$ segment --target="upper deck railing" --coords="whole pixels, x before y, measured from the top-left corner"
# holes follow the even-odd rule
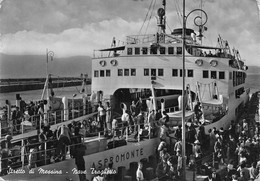
[[[146,35],[133,35],[127,36],[127,44],[140,44],[151,43],[156,42],[156,34],[150,34]]]

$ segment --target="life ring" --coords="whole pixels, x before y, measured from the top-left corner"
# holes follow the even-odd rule
[[[113,59],[109,62],[114,66],[118,65],[117,64],[117,60]]]
[[[211,66],[216,67],[218,65],[218,61],[216,60],[211,60],[210,63]]]
[[[194,62],[199,66],[202,66],[203,64],[203,60],[202,59],[198,59]]]
[[[99,62],[102,67],[106,66],[106,61],[103,60]]]

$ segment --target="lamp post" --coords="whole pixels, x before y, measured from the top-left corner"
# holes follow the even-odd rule
[[[48,51],[48,49],[46,49],[46,79],[44,87],[41,98],[42,101],[44,98],[45,91],[47,90],[47,98],[49,97],[48,88],[49,79],[48,66],[49,58],[52,62],[54,56],[54,52],[52,51]]]
[[[54,53],[53,51],[48,51],[48,49],[46,49],[46,62],[47,60],[46,67],[46,73],[48,82],[47,83],[47,88],[46,86],[47,90],[47,100],[49,96],[48,89],[49,77],[48,68],[48,64],[49,58],[52,62],[53,61]]]
[[[74,103],[74,99],[77,95],[78,94],[73,94],[72,99],[72,118],[73,120],[75,116]]]
[[[185,61],[186,39],[186,22],[190,14],[197,11],[201,12],[201,15],[194,18],[194,24],[199,27],[199,33],[200,33],[198,37],[202,37],[202,33],[204,26],[206,23],[208,18],[206,12],[201,9],[195,9],[188,13],[186,17],[185,12],[185,0],[183,0],[183,26],[182,35],[183,39],[182,50],[182,56],[183,60],[182,73],[183,84],[182,89],[182,159],[183,175],[182,173],[183,179],[185,181],[186,179],[186,168],[185,170],[186,164],[186,142],[185,140],[186,136],[185,131],[186,133],[185,126],[185,97]],[[202,13],[206,16],[205,22],[202,22]],[[197,23],[197,20],[200,19],[200,24]]]

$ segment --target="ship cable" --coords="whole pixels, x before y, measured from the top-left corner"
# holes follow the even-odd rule
[[[181,19],[182,15],[178,4],[177,1],[177,0],[174,1],[175,7],[177,12],[176,12],[178,16],[177,15],[180,25],[182,25],[182,23]]]
[[[150,4],[147,12],[145,18],[145,20],[144,20],[142,25],[139,31],[139,35],[140,35],[144,25],[147,19],[149,13],[151,9],[151,7],[153,3],[154,0],[152,0]]]
[[[153,8],[150,15],[146,29],[144,34],[148,33],[147,32],[148,26],[149,28],[150,21],[154,13],[155,5],[156,4],[156,0],[155,0],[153,6]]]

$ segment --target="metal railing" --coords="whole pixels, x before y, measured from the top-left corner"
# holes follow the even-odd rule
[[[7,135],[15,136],[21,134],[27,133],[31,131],[37,130],[41,130],[42,125],[48,125],[50,126],[58,124],[64,122],[69,121],[64,119],[65,118],[64,111],[66,110],[56,110],[58,111],[48,112],[44,114],[39,114],[30,116],[26,116],[24,115],[19,118],[10,120],[6,119],[4,124],[3,125],[4,120],[1,120],[1,131],[0,140],[2,139]],[[95,112],[96,111],[94,107],[89,102],[84,109],[84,105],[68,109],[68,114],[69,120],[72,120]]]
[[[7,172],[10,168],[12,169],[23,168],[27,165],[29,167],[33,167],[36,163],[37,167],[53,163],[51,159],[57,156],[55,153],[57,149],[54,145],[57,145],[59,141],[55,134],[51,139],[40,142],[32,143],[27,139],[21,141],[21,146],[16,145],[12,148],[8,149],[5,149],[8,154],[8,157],[2,157],[0,161],[3,166],[3,162],[6,167],[2,167],[0,171],[4,176]],[[110,141],[113,141],[113,148],[115,148],[115,143],[117,134],[114,132],[118,131],[121,132],[121,139],[129,140],[129,129],[132,125],[136,127],[136,131],[137,137],[136,141],[139,142],[141,141],[142,134],[140,134],[141,126],[142,124],[126,125],[119,122],[117,130],[110,130],[114,133],[109,137],[107,134],[107,129],[97,131],[98,132],[92,132],[92,135],[98,135],[90,137],[94,139],[99,139],[106,138]],[[80,143],[70,144],[65,147],[66,159],[68,156],[72,156],[73,149],[78,145],[84,144],[84,139],[88,136],[84,135],[78,135],[82,138]],[[151,126],[146,122],[142,125],[147,125],[148,129],[147,129],[149,134],[144,136],[144,137],[151,140]],[[32,154],[38,155],[36,160],[30,161],[29,157],[32,157]],[[97,119],[97,115],[95,114],[92,119],[93,121]],[[38,150],[30,153],[30,149]],[[73,139],[73,136],[70,138]],[[104,137],[101,136],[104,135]],[[83,121],[78,121],[81,122]]]

